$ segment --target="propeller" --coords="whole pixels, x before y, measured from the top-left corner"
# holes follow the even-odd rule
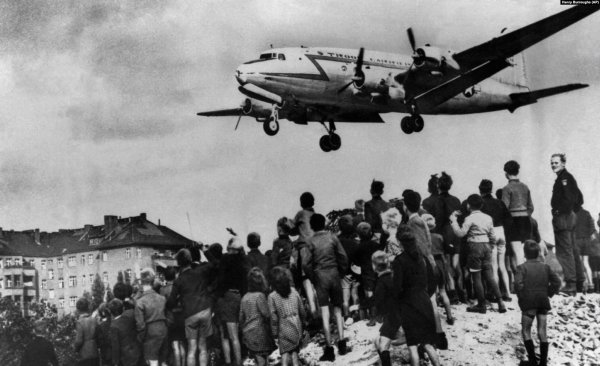
[[[244,102],[244,105],[240,107],[239,117],[238,118],[234,131],[236,131],[238,127],[242,117],[245,114],[249,114],[252,110],[252,101],[248,98],[246,98]]]
[[[362,70],[364,54],[364,49],[365,48],[361,47],[357,58],[354,76],[351,79],[351,81],[338,90],[338,93],[341,93],[351,85],[354,84],[360,88],[363,84],[365,80],[365,76]]]

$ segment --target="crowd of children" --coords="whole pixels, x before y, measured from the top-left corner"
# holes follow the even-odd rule
[[[246,244],[250,250],[246,255],[242,241],[234,232],[225,249],[217,243],[204,248],[183,249],[176,254],[177,268],[168,268],[164,273],[164,283],[158,285],[152,268],[141,270],[141,287],[134,293],[132,286],[120,282],[112,289],[116,298],[99,307],[97,319],[89,314],[89,305],[83,297],[77,303],[79,318],[75,345],[81,356],[81,365],[163,365],[190,366],[214,364],[216,353],[223,364],[241,366],[244,356],[253,358],[258,366],[267,365],[268,355],[278,347],[284,365],[299,365],[298,353],[310,332],[322,331],[326,340],[320,361],[335,361],[335,345],[340,356],[350,351],[344,335],[344,326],[358,319],[368,320],[368,326],[381,325],[375,345],[383,366],[391,365],[390,346],[402,327],[413,366],[426,354],[433,365],[440,365],[437,350],[449,348],[437,304],[445,309],[446,325],[454,325],[451,304],[466,303],[467,311],[485,314],[491,301],[497,303],[498,312],[504,313],[512,294],[516,294],[522,311],[523,337],[530,365],[537,365],[531,333],[532,320],[537,319],[541,358],[539,365],[545,365],[549,346],[545,331],[546,315],[550,305],[548,298],[560,289],[560,279],[542,259],[548,245],[538,236],[529,187],[518,180],[519,164],[510,160],[504,167],[509,183],[492,197],[492,181],[482,179],[478,192],[462,202],[451,194],[452,178],[444,172],[431,177],[428,186],[430,196],[423,200],[417,191],[405,190],[401,199],[383,200],[384,184],[373,180],[370,201],[356,200],[356,210],[337,218],[326,230],[326,217],[314,211],[314,197],[307,191],[300,196],[301,209],[292,220],[282,216],[277,222],[277,236],[270,251],[264,254],[259,250],[261,239],[258,233],[249,233]],[[600,250],[594,223],[588,211],[578,206],[576,238],[586,279],[580,286],[582,291],[600,291]],[[397,210],[400,222],[394,228],[382,218],[388,210]]]

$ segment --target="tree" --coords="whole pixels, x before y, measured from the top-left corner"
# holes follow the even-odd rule
[[[96,310],[101,303],[102,303],[104,299],[104,295],[105,287],[99,275],[100,274],[96,274],[91,290],[92,294],[92,300],[90,306],[90,311]]]

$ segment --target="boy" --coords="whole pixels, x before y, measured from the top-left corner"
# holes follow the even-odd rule
[[[346,272],[348,264],[348,258],[338,238],[329,232],[325,230],[325,217],[320,214],[313,214],[310,219],[310,225],[315,234],[308,239],[308,243],[304,265],[304,270],[314,284],[317,294],[317,299],[321,308],[322,322],[324,332],[327,343],[320,361],[334,361],[335,357],[330,328],[330,320],[329,305],[333,305],[333,310],[339,334],[338,351],[340,355],[346,354],[346,342],[343,337],[343,320],[342,313],[343,295],[340,275]]]
[[[482,197],[476,194],[471,194],[467,200],[467,208],[470,213],[465,219],[462,228],[457,222],[458,211],[453,212],[450,217],[452,230],[459,237],[467,237],[467,267],[471,275],[477,298],[479,304],[467,308],[468,312],[486,313],[485,299],[482,281],[482,273],[492,293],[497,299],[500,313],[505,313],[506,309],[499,290],[497,283],[494,279],[492,272],[491,255],[491,245],[496,242],[493,227],[493,222],[491,217],[485,214],[480,211],[483,205]]]
[[[546,329],[547,314],[550,307],[549,297],[553,296],[557,292],[560,287],[561,282],[557,274],[552,271],[550,267],[539,259],[540,248],[538,243],[532,240],[527,240],[524,244],[524,253],[526,262],[518,266],[515,276],[515,288],[518,298],[519,306],[522,311],[522,334],[527,352],[529,361],[528,365],[536,365],[535,350],[531,335],[531,329],[534,318],[537,318],[537,327],[540,344],[540,366],[546,366],[548,353],[549,344],[547,340]]]
[[[391,341],[396,338],[396,334],[401,324],[397,301],[393,294],[394,290],[389,258],[385,252],[381,251],[377,251],[371,256],[372,268],[378,277],[373,298],[374,300],[374,305],[377,310],[377,314],[383,317],[383,323],[379,331],[379,336],[374,339],[374,343],[379,355],[382,366],[391,366],[390,350]]]

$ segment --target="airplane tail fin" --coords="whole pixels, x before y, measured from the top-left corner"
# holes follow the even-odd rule
[[[530,104],[536,103],[538,99],[583,88],[588,87],[588,84],[568,84],[565,85],[542,89],[530,92],[516,93],[509,94],[509,96],[513,102],[513,103],[508,109],[511,113],[519,107]]]
[[[526,68],[525,57],[523,53],[520,53],[508,59],[512,66],[505,69],[496,74],[493,78],[503,83],[515,86],[529,90],[529,86],[527,76],[527,72]]]

